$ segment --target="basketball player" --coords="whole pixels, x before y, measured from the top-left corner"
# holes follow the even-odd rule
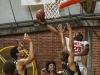
[[[73,38],[74,40],[74,53],[75,57],[74,61],[78,62],[82,75],[87,75],[87,70],[85,66],[86,64],[86,57],[89,51],[89,45],[87,41],[82,41],[83,39],[83,35],[80,33],[75,33]],[[65,37],[66,38],[66,42],[69,42],[69,38]],[[68,51],[70,51],[70,47],[69,49],[67,45]]]
[[[56,65],[55,61],[47,61],[46,64],[46,68],[43,68],[41,71],[41,75],[45,75],[46,71],[51,75],[61,75],[61,74],[56,72]]]
[[[34,53],[32,40],[30,39],[29,35],[25,33],[24,35],[24,39],[27,43],[28,41],[29,47],[29,55],[26,59],[25,56],[25,54],[22,49],[23,48],[19,47],[16,46],[10,50],[10,54],[12,58],[13,57],[17,62],[16,63],[16,68],[18,72],[17,75],[18,75],[18,73],[21,75],[27,75],[25,69],[25,65],[26,65],[32,62],[34,58]]]
[[[74,61],[77,61],[79,65],[82,75],[87,75],[87,70],[85,66],[86,64],[86,57],[89,51],[89,45],[87,41],[82,41],[83,39],[83,35],[80,33],[78,33],[76,32],[73,37],[74,37],[74,46],[75,54],[74,52],[75,57]],[[41,22],[41,20],[39,19],[37,19],[37,23],[38,21],[39,23],[44,25],[50,30],[59,36],[58,30],[57,30],[53,27],[45,22]],[[70,38],[65,37],[66,39],[66,43],[68,43],[69,39]],[[68,47],[67,45],[68,50],[70,50]],[[78,45],[78,43],[79,43],[79,44]]]
[[[81,75],[81,73],[78,65],[75,61],[74,63],[74,52],[73,48],[74,50],[73,44],[74,46],[73,35],[72,30],[69,24],[67,22],[67,28],[69,32],[69,44],[67,43],[69,45],[66,45],[65,39],[63,34],[65,29],[63,29],[61,24],[59,25],[58,26],[58,31],[60,35],[61,40],[63,48],[59,55],[59,56],[62,61],[63,74],[66,75]],[[67,46],[69,46],[70,50],[71,51],[67,51]]]
[[[2,67],[2,71],[3,75],[15,75],[16,71],[16,67],[14,63],[10,61],[6,61],[3,65]]]

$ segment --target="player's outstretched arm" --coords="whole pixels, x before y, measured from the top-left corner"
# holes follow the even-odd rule
[[[58,35],[58,30],[51,26],[52,25],[47,24],[46,20],[45,22],[41,22],[41,20],[37,19],[37,23],[38,22],[43,25],[44,25],[51,31]]]
[[[71,66],[74,64],[74,49],[73,42],[73,38],[72,27],[71,29],[70,24],[67,23],[66,26],[67,24],[67,28],[69,32],[69,48],[70,48],[68,61],[70,67]]]
[[[32,40],[30,39],[29,35],[25,33],[24,36],[24,40],[29,43],[29,55],[26,59],[22,59],[19,61],[24,63],[21,65],[26,65],[32,62],[34,58],[34,53]]]
[[[53,27],[51,25],[47,24],[46,27],[51,31],[57,35],[59,36],[58,31],[59,30],[57,30]]]
[[[65,30],[65,26],[64,28],[62,28],[62,24],[59,24],[57,28],[58,29],[58,33],[60,37],[63,49],[61,50],[66,51],[67,51],[67,47],[65,46],[67,46],[65,40],[65,39],[63,34]]]

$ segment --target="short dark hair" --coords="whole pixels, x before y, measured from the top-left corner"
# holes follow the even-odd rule
[[[18,48],[17,50],[18,46],[16,46],[14,47],[10,50],[10,54],[12,58],[13,57],[16,61],[17,60],[17,56],[16,53],[18,53]]]
[[[7,75],[13,75],[13,74],[15,71],[16,67],[14,63],[10,61],[6,61],[3,65],[2,68],[3,72]]]
[[[47,61],[46,64],[46,70],[49,74],[50,72],[48,69],[50,64],[53,64],[55,67],[55,72],[56,70],[56,65],[55,61]]]
[[[74,39],[78,41],[82,41],[83,39],[83,35],[79,32],[75,32],[75,36]]]
[[[84,40],[83,39],[83,35],[79,32],[78,33],[78,37],[79,35],[81,40],[80,41]]]
[[[69,53],[66,51],[61,51],[59,55],[59,58],[63,61],[68,61]]]

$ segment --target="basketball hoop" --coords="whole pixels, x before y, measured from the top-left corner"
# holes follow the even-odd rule
[[[60,17],[59,12],[59,8],[56,2],[56,0],[21,0],[21,5],[43,5],[44,7],[45,15],[45,19],[58,18]]]
[[[45,13],[45,18],[48,19],[55,18],[59,18],[60,17],[59,12],[59,8],[55,0],[43,0],[44,9]],[[51,2],[51,3],[50,4],[50,2]]]

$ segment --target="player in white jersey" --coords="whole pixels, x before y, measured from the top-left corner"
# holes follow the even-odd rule
[[[74,61],[78,62],[80,69],[82,73],[82,75],[87,75],[87,70],[85,66],[86,65],[86,57],[89,51],[89,45],[87,41],[82,41],[83,40],[83,35],[81,33],[75,33],[74,37],[73,38],[74,38],[74,55],[75,55]],[[65,37],[66,38],[66,42],[68,43],[69,42],[69,38],[68,37]],[[68,50],[70,50],[67,45]],[[67,44],[68,45],[68,44]]]
[[[82,75],[87,75],[87,70],[85,66],[86,62],[86,57],[89,51],[89,45],[87,41],[82,41],[83,39],[83,35],[79,33],[74,33],[74,37],[73,35],[74,41],[74,49],[75,53],[74,51],[75,59],[73,60],[76,60],[78,62],[80,69],[82,73]],[[45,22],[41,22],[41,21],[37,19],[37,23],[38,22],[44,25],[50,30],[59,36],[59,34],[58,30],[53,27]],[[66,42],[68,42],[68,38],[66,36]],[[69,47],[68,50],[70,50]],[[67,47],[68,47],[68,46],[67,45]]]

